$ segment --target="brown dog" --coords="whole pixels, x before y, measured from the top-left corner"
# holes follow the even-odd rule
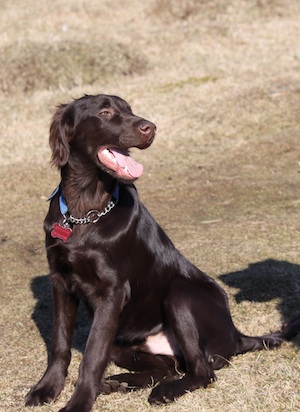
[[[155,124],[134,115],[126,101],[114,96],[99,95],[85,97],[59,107],[54,116],[50,132],[50,142],[53,164],[61,169],[61,184],[52,196],[49,212],[45,220],[47,254],[53,291],[54,311],[51,357],[45,374],[27,396],[26,405],[32,406],[55,400],[63,388],[71,356],[70,351],[79,300],[83,300],[93,311],[93,321],[79,373],[78,381],[72,398],[61,412],[89,412],[98,393],[104,391],[141,388],[156,382],[160,382],[151,392],[149,402],[157,404],[169,402],[189,391],[206,386],[215,379],[214,370],[222,367],[233,355],[250,351],[278,347],[284,339],[290,339],[300,330],[300,320],[293,321],[279,332],[259,337],[249,337],[242,334],[234,327],[225,293],[217,283],[198,269],[180,254],[160,226],[156,223],[140,200],[132,182],[142,174],[143,168],[129,156],[130,147],[145,149],[153,142],[156,129]],[[110,360],[136,373],[121,374],[104,382],[105,368]]]

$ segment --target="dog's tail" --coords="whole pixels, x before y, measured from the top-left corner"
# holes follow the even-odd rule
[[[257,336],[253,337],[240,334],[237,344],[235,354],[240,354],[245,353],[251,351],[256,351],[264,349],[271,349],[279,347],[284,341],[288,341],[294,338],[300,331],[300,315],[287,323],[283,325],[281,330],[276,332],[261,336]]]

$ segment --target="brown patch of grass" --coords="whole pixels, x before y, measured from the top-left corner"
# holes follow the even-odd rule
[[[158,0],[155,4],[154,9],[154,13],[163,19],[167,18],[168,19],[173,18],[181,20],[185,20],[189,18],[189,17],[198,13],[203,3],[201,0],[189,0],[182,2],[174,0]],[[206,2],[206,7],[210,7],[209,5],[210,1]]]
[[[297,12],[299,6],[295,3],[291,4],[287,9],[285,0],[221,0],[217,1],[209,0],[189,0],[181,2],[177,0],[156,0],[153,10],[155,15],[165,21],[179,20],[180,21],[186,21],[198,15],[198,16],[207,18],[208,17],[212,20],[219,19],[221,16],[229,18],[233,15],[239,18],[248,18],[263,17],[267,18],[271,15],[275,15],[282,16],[293,13],[292,9]]]
[[[92,45],[86,42],[69,41],[53,43],[23,42],[19,44],[10,45],[2,51],[0,59],[0,87],[3,92],[10,93],[21,91],[25,93],[43,89],[52,90],[57,88],[68,89],[78,86],[98,84],[100,79],[123,75],[125,76],[144,73],[147,68],[147,60],[141,53],[111,40],[100,46]]]

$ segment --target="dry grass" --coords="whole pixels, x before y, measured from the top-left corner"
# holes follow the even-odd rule
[[[20,90],[26,93],[41,90],[70,89],[78,86],[97,85],[99,78],[113,78],[114,76],[139,74],[145,71],[147,64],[141,53],[131,49],[126,46],[108,41],[105,45],[95,45],[91,47],[90,43],[74,41],[51,43],[29,42],[18,44],[14,47],[8,46],[3,50],[0,60],[1,73],[0,74],[2,91],[8,95]]]
[[[3,189],[0,197],[1,215],[0,242],[1,254],[0,301],[2,338],[0,353],[0,409],[6,412],[24,411],[24,396],[44,371],[51,319],[51,296],[46,276],[47,270],[43,241],[42,221],[47,209],[46,198],[58,182],[58,174],[49,168],[48,127],[53,107],[85,93],[108,93],[120,95],[130,102],[135,112],[156,122],[158,129],[157,139],[151,148],[135,155],[145,166],[145,173],[137,184],[142,198],[153,214],[166,229],[181,251],[206,272],[219,280],[228,292],[236,325],[246,333],[262,333],[277,328],[281,321],[300,312],[299,211],[299,172],[300,46],[300,6],[298,0],[251,0],[209,1],[149,0],[97,1],[67,0],[11,2],[0,0],[0,75],[1,133],[0,172]],[[153,408],[146,402],[149,390],[123,395],[99,396],[93,410],[114,411],[220,411],[295,411],[300,409],[299,378],[299,338],[292,343],[286,344],[278,351],[244,355],[233,359],[231,365],[217,373],[219,380],[207,390],[198,390],[163,408]],[[74,339],[74,354],[66,387],[56,403],[34,409],[38,412],[59,410],[71,396],[88,327],[82,313]]]

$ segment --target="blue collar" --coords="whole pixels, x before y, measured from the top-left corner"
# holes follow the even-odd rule
[[[65,199],[62,192],[61,185],[60,183],[59,186],[58,186],[47,200],[48,201],[52,200],[57,193],[59,193],[59,203],[60,211],[63,216],[66,216],[68,212],[68,207],[66,203]],[[114,205],[117,204],[117,203],[119,199],[119,184],[117,184],[112,194],[112,198],[111,201]]]
[[[60,211],[62,215],[66,215],[68,211],[68,207],[64,198],[61,188],[61,184],[56,188],[51,195],[47,200],[48,201],[52,200],[57,193],[59,193],[59,203]]]

